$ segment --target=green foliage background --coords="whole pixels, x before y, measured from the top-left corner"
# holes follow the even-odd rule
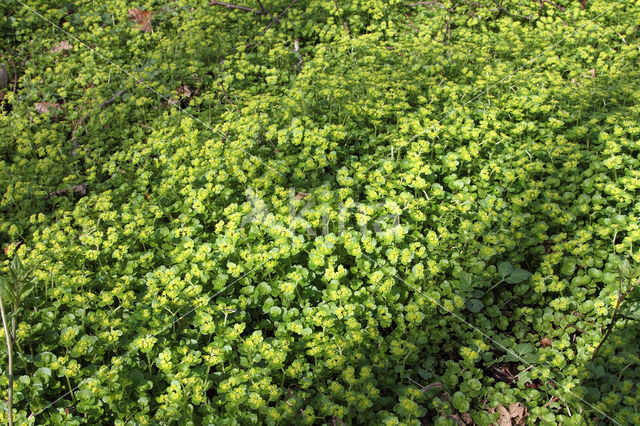
[[[15,407],[20,424],[248,424],[252,423],[455,424],[451,416],[468,413],[477,425],[497,422],[496,405],[525,404],[530,424],[639,423],[638,291],[632,293],[612,334],[594,360],[590,359],[613,313],[619,289],[631,285],[626,269],[638,268],[640,235],[640,126],[638,48],[640,1],[556,1],[563,10],[545,2],[443,0],[442,4],[415,6],[397,0],[300,0],[266,31],[273,17],[190,1],[6,1],[0,5],[3,62],[10,64],[10,84],[0,115],[0,243],[9,249],[0,258],[4,272],[17,255],[39,282],[19,314]],[[153,33],[141,32],[128,17],[130,7],[153,11]],[[87,194],[50,195],[55,191],[85,183]],[[279,14],[289,1],[263,0],[266,9]],[[60,110],[36,111],[39,102],[59,103]],[[60,41],[70,42],[73,50],[52,52]],[[501,381],[505,367],[520,374]],[[121,90],[126,91],[106,107],[99,106]],[[74,122],[88,114],[89,118],[75,130]],[[178,94],[183,83],[192,95]]]

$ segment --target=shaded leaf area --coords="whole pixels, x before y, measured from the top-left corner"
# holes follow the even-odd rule
[[[185,423],[452,424],[595,423],[610,416],[622,424],[637,423],[637,291],[630,294],[596,359],[590,360],[610,322],[621,285],[620,268],[638,263],[639,112],[637,105],[637,7],[623,1],[498,2],[445,1],[413,6],[397,1],[248,1],[239,8],[181,2],[60,2],[33,0],[27,4],[69,33],[61,33],[15,1],[0,4],[4,62],[16,81],[16,92],[6,92],[0,115],[0,236],[2,272],[18,257],[32,271],[35,288],[25,295],[16,335],[22,351],[14,356],[16,422],[46,424]]]

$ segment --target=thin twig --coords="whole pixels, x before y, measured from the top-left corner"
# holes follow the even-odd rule
[[[442,383],[440,382],[436,382],[432,383],[423,387],[422,388],[421,390],[423,393],[433,388],[439,388],[444,389],[444,387]]]
[[[414,29],[416,33],[419,33],[419,31],[417,27],[414,24],[410,18],[407,14],[404,14],[408,21],[410,26]]]
[[[543,4],[546,3],[554,7],[563,12],[566,12],[566,9],[563,7],[552,2],[548,0],[541,0],[542,5]]]
[[[283,17],[289,10],[298,0],[293,0],[284,10],[267,25],[261,33],[260,36],[263,36],[271,27],[274,23],[279,21],[281,17]]]
[[[254,9],[246,6],[232,4],[219,1],[215,0],[211,0],[208,4],[211,6],[217,5],[232,9],[236,9],[251,12],[259,15],[266,14],[266,11],[260,2],[261,10]]]
[[[221,81],[219,83],[223,93],[224,99],[229,103],[235,106],[235,103],[231,100],[229,96],[230,96],[225,89]]]
[[[262,13],[262,14],[267,15],[268,15],[268,13],[263,4],[261,0],[256,0],[259,6]]]
[[[340,15],[340,9],[337,0],[334,0],[334,2],[336,9],[337,12],[345,30],[350,39],[351,37],[350,30],[342,15],[341,13]]]
[[[491,9],[488,11],[495,11],[503,13],[508,16],[512,18],[517,20],[524,21],[532,22],[535,20],[533,17],[529,16],[518,15],[513,13],[508,10],[503,6],[500,3],[495,9]]]
[[[430,6],[435,7],[444,8],[444,5],[440,2],[442,1],[418,1],[420,2],[410,3],[407,5],[412,7],[419,6]]]

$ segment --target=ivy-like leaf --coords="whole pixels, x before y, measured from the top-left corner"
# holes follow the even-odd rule
[[[498,271],[499,273],[503,278],[508,276],[513,270],[514,269],[512,265],[508,262],[502,262],[498,264]]]
[[[468,299],[465,303],[466,308],[470,311],[474,313],[477,313],[481,311],[484,307],[484,305],[482,301],[478,299]]]
[[[509,276],[505,279],[506,282],[512,284],[518,284],[527,281],[532,275],[531,273],[523,269],[519,268],[513,270]]]

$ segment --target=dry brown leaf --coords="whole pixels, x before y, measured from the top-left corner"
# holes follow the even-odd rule
[[[152,11],[145,11],[138,9],[128,9],[129,18],[137,23],[140,30],[144,32],[153,32],[151,24],[152,16]]]
[[[591,78],[596,78],[596,72],[595,68],[593,69],[592,69],[589,71]]]
[[[539,342],[542,348],[543,347],[550,347],[552,346],[552,342],[551,339],[547,338],[542,338]]]
[[[60,110],[61,108],[59,104],[58,103],[42,102],[38,102],[40,103],[36,103],[35,107],[36,111],[42,114],[46,113],[50,113],[53,110]]]
[[[472,418],[470,414],[468,413],[460,413],[459,415],[460,419],[464,422],[465,425],[473,425],[474,423]]]
[[[497,410],[499,414],[498,425],[501,426],[512,426],[511,417],[511,416],[508,410],[503,405],[499,404],[497,407]]]
[[[297,199],[302,199],[307,197],[311,194],[303,192],[298,192],[295,197]]]
[[[518,426],[522,426],[526,424],[526,418],[528,415],[527,407],[520,403],[521,402],[512,403],[509,407],[509,413],[511,417],[512,423]]]
[[[187,85],[183,83],[182,82],[177,91],[178,95],[181,96],[188,98],[190,98],[192,93],[191,92],[191,91]]]
[[[73,49],[73,47],[69,42],[65,41],[62,41],[57,43],[52,47],[50,51],[53,53],[58,53],[62,51],[71,50]]]

